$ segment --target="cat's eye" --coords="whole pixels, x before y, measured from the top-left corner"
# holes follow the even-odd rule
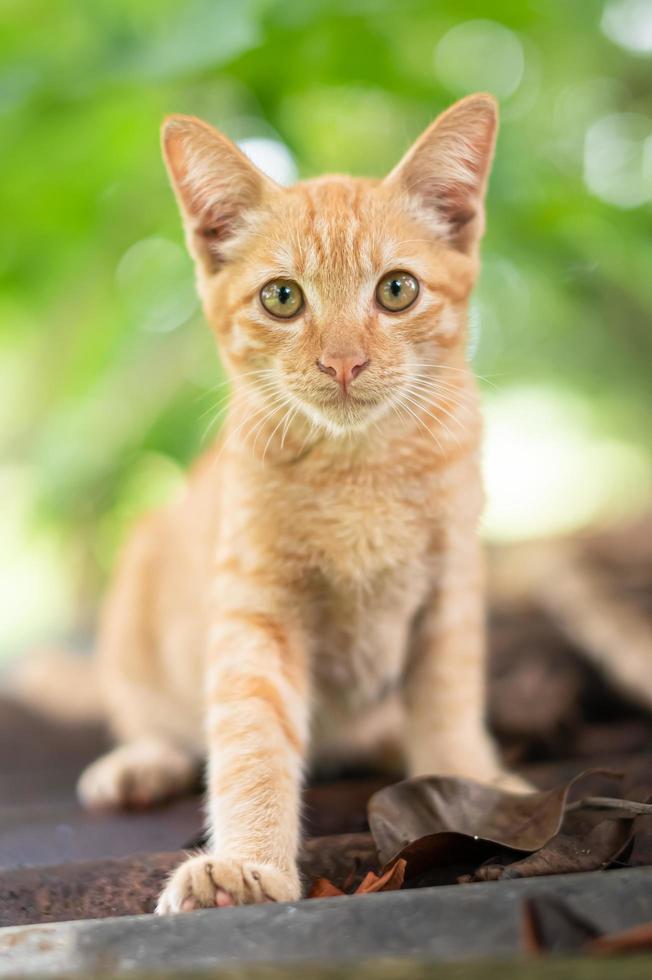
[[[385,309],[391,312],[400,312],[407,309],[417,298],[419,291],[419,284],[415,277],[405,271],[395,271],[386,275],[379,281],[376,291],[376,297],[379,304]]]
[[[267,283],[260,291],[260,299],[265,310],[273,316],[286,319],[292,318],[299,313],[304,304],[303,294],[297,283],[288,279],[276,279]]]

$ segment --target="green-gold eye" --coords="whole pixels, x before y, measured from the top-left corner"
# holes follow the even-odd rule
[[[275,317],[287,319],[291,318],[298,314],[304,305],[304,298],[300,288],[296,282],[286,279],[276,279],[267,283],[260,291],[260,298],[263,306],[268,313]]]
[[[376,297],[379,304],[389,312],[400,312],[406,310],[417,298],[419,291],[419,284],[415,277],[405,271],[394,271],[381,278],[376,289]]]

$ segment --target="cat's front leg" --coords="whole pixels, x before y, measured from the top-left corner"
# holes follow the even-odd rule
[[[532,789],[525,781],[503,769],[485,722],[486,704],[486,656],[484,590],[481,548],[472,524],[460,521],[459,526],[448,529],[441,561],[441,576],[413,636],[412,653],[404,683],[405,717],[405,748],[410,776],[435,774],[463,776],[518,792]]]
[[[160,898],[157,910],[161,915],[206,907],[299,899],[301,890],[297,866],[301,782],[308,735],[308,675],[302,631],[286,611],[289,604],[281,601],[260,607],[260,588],[250,591],[227,581],[218,587],[219,594],[238,596],[238,604],[222,608],[210,634],[206,665],[206,730],[208,754],[207,793],[210,838],[207,853],[190,858],[174,872]]]

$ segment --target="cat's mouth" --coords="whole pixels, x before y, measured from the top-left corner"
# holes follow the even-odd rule
[[[327,397],[306,399],[303,395],[301,402],[305,413],[311,420],[333,434],[340,435],[344,433],[363,430],[373,423],[391,406],[388,398],[359,393],[349,392],[345,394],[337,393]]]
[[[377,397],[349,391],[345,393],[341,392],[335,392],[327,399],[323,399],[322,403],[330,409],[339,410],[345,410],[353,408],[358,408],[362,410],[375,407],[383,400]]]

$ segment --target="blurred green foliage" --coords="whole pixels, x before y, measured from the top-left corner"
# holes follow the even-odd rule
[[[442,107],[480,86],[501,97],[503,121],[490,197],[484,272],[474,311],[478,370],[497,386],[537,384],[587,397],[600,430],[649,449],[652,339],[652,95],[650,54],[614,42],[600,24],[621,22],[618,6],[591,0],[218,0],[4,0],[0,17],[2,152],[0,156],[0,436],[4,461],[0,477],[8,516],[22,528],[5,550],[7,584],[22,575],[20,595],[39,593],[58,562],[66,586],[45,611],[24,597],[16,615],[40,615],[51,624],[70,601],[91,605],[127,523],[175,484],[180,469],[210,436],[220,369],[194,299],[191,264],[184,254],[176,209],[160,160],[157,127],[165,114],[178,111],[205,117],[236,139],[273,138],[290,148],[302,177],[333,169],[381,176]],[[25,564],[25,550],[49,547],[45,563]]]

